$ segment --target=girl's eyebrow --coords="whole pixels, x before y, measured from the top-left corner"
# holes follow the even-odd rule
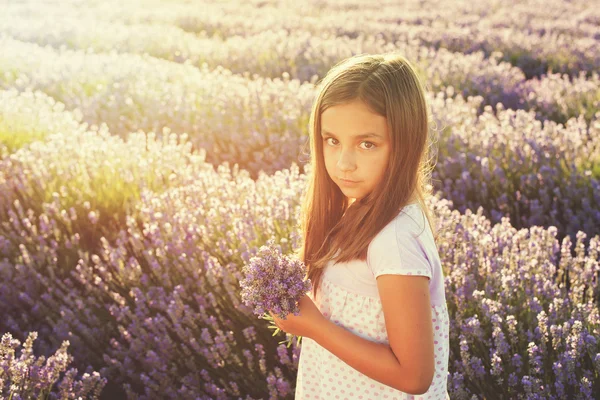
[[[366,133],[353,136],[353,138],[358,139],[373,137],[378,139],[383,140],[383,137],[380,135],[372,132],[368,132]],[[330,135],[331,136],[337,139],[336,135],[328,131],[324,130],[322,130],[322,134]]]

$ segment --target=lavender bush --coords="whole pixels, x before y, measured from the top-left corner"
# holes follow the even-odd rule
[[[51,136],[45,143],[35,142],[0,161],[0,287],[0,314],[5,315],[0,327],[18,334],[32,329],[38,331],[43,339],[41,346],[45,355],[60,340],[70,340],[79,357],[95,366],[102,365],[103,349],[93,344],[107,343],[110,338],[118,333],[116,326],[104,322],[110,315],[103,302],[110,298],[107,293],[102,293],[103,303],[97,304],[88,302],[87,285],[82,280],[78,265],[82,251],[96,252],[100,247],[102,237],[113,239],[138,200],[143,189],[151,189],[158,193],[213,168],[204,162],[203,155],[190,152],[190,147],[184,136],[176,137],[165,135],[162,141],[156,141],[153,135],[131,135],[127,142],[108,134],[104,126],[98,131],[74,131],[69,134],[58,133]]]
[[[38,332],[29,332],[20,354],[16,356],[15,351],[21,344],[19,340],[14,339],[10,333],[3,334],[0,343],[0,398],[17,399],[72,399],[76,398],[97,399],[106,382],[97,372],[85,373],[77,379],[77,369],[73,368],[65,370],[74,358],[66,352],[69,346],[69,341],[64,341],[59,349],[47,359],[43,356],[36,358],[33,353],[33,345],[38,336]]]
[[[311,290],[311,283],[309,279],[305,280],[306,266],[300,261],[281,254],[280,248],[275,247],[275,242],[271,238],[264,247],[263,245],[259,250],[257,255],[251,258],[249,263],[243,266],[242,271],[246,277],[240,281],[242,303],[253,308],[254,314],[265,320],[274,321],[267,312],[271,311],[279,318],[285,320],[288,314],[299,315],[298,300],[307,292]],[[281,330],[273,323],[269,328],[275,330],[274,336]],[[292,342],[288,337],[288,348]]]
[[[126,329],[116,341],[107,358],[133,398],[154,398],[159,393],[168,393],[169,398],[194,398],[199,393],[205,393],[213,398],[226,398],[238,391],[253,398],[265,398],[268,390],[274,391],[273,398],[291,398],[299,350],[298,343],[292,342],[291,352],[282,344],[277,346],[267,328],[258,322],[251,309],[241,302],[239,281],[243,279],[242,268],[270,238],[276,238],[284,255],[297,248],[299,239],[295,222],[304,180],[297,168],[279,172],[272,176],[263,175],[255,182],[246,173],[221,166],[217,174],[204,176],[188,186],[172,190],[160,196],[148,194],[141,205],[143,226],[131,225],[116,247],[106,246],[101,264],[106,272],[102,280],[113,280],[111,272],[124,256],[137,265],[128,285],[140,287],[135,308],[121,304],[112,307],[111,312]],[[157,357],[186,374],[162,370],[148,360],[146,347],[137,345],[151,339]],[[177,310],[187,322],[183,331],[177,319],[167,320],[161,316],[175,312],[171,295],[161,300],[162,287],[168,293],[177,290]],[[165,340],[164,329],[177,333],[178,341]],[[191,361],[188,349],[190,340],[197,351]],[[88,282],[94,282],[96,273],[89,269]],[[190,363],[203,366],[204,372],[191,368]],[[140,370],[148,377],[146,383],[139,380]],[[167,246],[169,251],[147,251]],[[274,360],[265,354],[278,354]],[[152,310],[162,310],[155,317]]]
[[[32,92],[28,91],[22,92],[13,89],[11,90],[0,90],[0,147],[4,152],[3,158],[34,141],[44,140],[50,135],[62,132],[76,132],[82,130],[82,114],[76,111],[72,112],[65,109],[65,105],[41,92]]]
[[[586,38],[575,38],[569,35],[549,33],[544,35],[540,35],[524,32],[512,26],[504,26],[507,20],[497,24],[491,32],[489,24],[482,23],[481,26],[467,27],[451,23],[446,29],[441,27],[436,30],[428,26],[424,26],[410,33],[425,45],[437,48],[445,48],[451,51],[468,54],[474,52],[482,52],[487,56],[499,52],[501,61],[507,62],[523,71],[527,79],[543,75],[549,71],[577,76],[581,71],[590,76],[600,65],[600,45],[597,40]]]
[[[520,399],[544,398],[549,399],[592,399],[600,390],[600,316],[599,312],[600,296],[600,236],[591,237],[588,248],[583,245],[586,233],[579,231],[574,248],[568,236],[561,243],[556,240],[557,229],[536,227],[518,230],[512,227],[507,217],[494,226],[481,213],[481,208],[476,215],[469,210],[463,215],[444,206],[436,208],[441,218],[443,238],[440,242],[440,253],[445,270],[447,299],[451,318],[450,337],[451,347],[449,385],[451,399],[470,399],[474,395],[495,399],[500,395]]]
[[[0,313],[3,317],[0,321],[0,332],[11,332],[23,338],[31,331],[39,332],[40,336],[37,345],[41,354],[48,355],[67,339],[75,356],[74,364],[78,370],[99,370],[103,368],[102,356],[109,339],[118,333],[115,325],[106,323],[110,316],[104,305],[99,305],[89,301],[91,292],[82,277],[83,273],[77,261],[84,246],[80,244],[80,234],[76,232],[63,232],[59,226],[68,226],[74,214],[59,212],[61,198],[57,197],[37,219],[30,208],[26,214],[16,201],[16,211],[10,219],[15,231],[7,231],[7,225],[4,221],[0,235]],[[102,294],[103,301],[110,301],[109,293]],[[18,244],[18,253],[13,252],[13,246]],[[114,387],[110,382],[107,386]],[[102,371],[102,376],[107,377]]]
[[[535,112],[505,109],[498,103],[495,112],[487,105],[483,114],[464,120],[462,125],[449,127],[441,136],[445,145],[439,147],[439,161],[432,174],[435,187],[461,211],[483,209],[484,214],[496,223],[509,215],[513,224],[517,228],[539,225],[547,227],[554,226],[558,228],[560,238],[569,235],[574,239],[578,229],[592,235],[600,234],[600,178],[598,164],[600,160],[600,134],[598,120],[600,112],[588,126],[583,118],[569,120],[566,127],[551,121],[542,122],[535,119]]]
[[[564,124],[573,117],[578,118],[581,114],[588,123],[594,118],[594,114],[600,110],[600,76],[595,71],[590,78],[586,78],[584,73],[580,72],[579,76],[571,77],[565,74],[552,74],[544,75],[541,79],[535,78],[524,83],[519,89],[521,93],[520,98],[524,99],[523,107],[527,109],[535,109],[537,119],[550,120]]]
[[[130,398],[154,398],[165,395],[174,398],[196,398],[202,393],[209,398],[225,398],[238,390],[249,398],[265,398],[256,382],[279,382],[272,389],[284,397],[291,392],[299,348],[296,343],[289,353],[276,346],[267,329],[258,329],[256,318],[239,301],[240,268],[269,237],[286,235],[281,241],[282,251],[289,252],[299,242],[294,228],[295,208],[305,181],[297,172],[263,176],[255,183],[245,171],[233,175],[226,167],[217,172],[189,176],[190,186],[172,190],[162,196],[147,192],[140,207],[141,226],[132,218],[128,218],[128,230],[120,232],[115,247],[104,240],[96,256],[80,252],[79,262],[60,265],[55,258],[46,256],[49,248],[33,246],[32,233],[49,218],[28,216],[33,229],[22,232],[30,250],[21,256],[10,258],[1,267],[0,311],[9,318],[0,322],[0,332],[6,323],[20,331],[33,324],[43,329],[46,337],[54,339],[69,338],[83,360],[104,367],[99,371],[109,379],[108,396],[124,396],[128,392]],[[268,349],[280,355],[276,361],[265,356]],[[51,217],[50,224],[63,215],[58,213]],[[152,343],[152,353],[141,343]],[[230,374],[228,380],[221,379],[224,373]],[[56,208],[62,209],[58,198]]]
[[[109,134],[105,126],[97,130],[80,130],[55,134],[44,142],[36,142],[0,161],[0,214],[5,229],[10,229],[11,209],[17,199],[24,210],[31,209],[37,215],[44,211],[44,204],[52,202],[54,198],[61,197],[62,212],[69,213],[68,223],[60,228],[63,232],[80,233],[83,247],[91,250],[101,235],[109,236],[124,225],[125,216],[139,198],[141,189],[146,188],[157,192],[179,185],[186,174],[200,173],[213,167],[204,163],[204,155],[191,152],[191,145],[184,134],[179,136],[165,132],[161,141],[153,134],[138,133],[130,135],[127,142]],[[77,214],[88,216],[83,221],[77,219]],[[18,236],[21,227],[15,224],[14,228]]]

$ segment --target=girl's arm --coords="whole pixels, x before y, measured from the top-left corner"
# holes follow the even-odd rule
[[[390,275],[383,275],[377,278],[378,287],[382,301],[390,345],[365,339],[326,319],[317,329],[312,337],[317,343],[355,369],[374,380],[398,390],[410,394],[417,395],[426,393],[432,383],[434,370],[433,349],[433,336],[431,324],[431,312],[429,300],[428,281],[426,277]],[[391,348],[396,348],[397,354]]]

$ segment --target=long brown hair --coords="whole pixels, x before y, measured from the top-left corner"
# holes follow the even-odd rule
[[[425,204],[426,198],[431,196],[430,176],[432,167],[429,158],[432,142],[429,138],[430,114],[425,96],[425,85],[409,61],[399,54],[388,53],[376,55],[359,55],[351,57],[335,65],[319,83],[316,98],[311,111],[309,126],[310,154],[308,185],[302,202],[300,219],[303,245],[295,254],[307,265],[307,277],[312,281],[314,297],[316,296],[327,261],[345,262],[357,259],[366,260],[368,246],[377,233],[397,216],[401,209],[413,200],[420,204],[434,233],[431,214]],[[321,114],[330,107],[354,101],[361,100],[374,112],[386,117],[391,139],[391,152],[386,174],[378,186],[366,196],[351,203],[328,175],[323,157],[323,144],[320,139]]]

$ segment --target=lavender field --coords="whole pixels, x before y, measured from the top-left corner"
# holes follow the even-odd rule
[[[355,54],[397,51],[413,62],[426,82],[438,140],[430,207],[439,219],[439,251],[446,279],[446,296],[451,319],[448,388],[451,399],[599,399],[600,387],[600,7],[587,0],[559,1],[420,1],[313,0],[306,2],[265,0],[206,2],[179,0],[90,0],[0,1],[0,399],[293,399],[301,342],[287,347],[241,301],[242,266],[271,238],[288,254],[300,246],[299,211],[309,171],[308,122],[317,82],[338,61]]]

